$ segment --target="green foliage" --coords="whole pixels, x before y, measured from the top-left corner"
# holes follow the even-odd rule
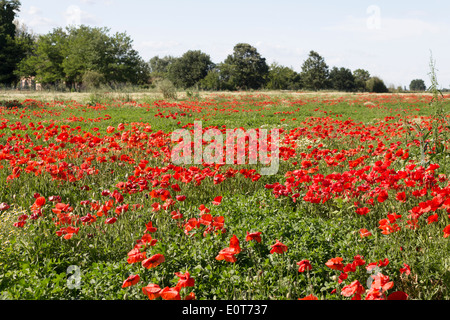
[[[167,78],[168,74],[169,67],[175,62],[176,58],[172,56],[166,56],[162,58],[158,57],[160,56],[156,56],[152,58],[151,58],[148,64],[149,66],[149,70],[152,81],[156,81],[165,78]]]
[[[297,90],[301,88],[301,80],[300,75],[291,68],[280,65],[274,62],[270,67],[269,71],[268,80],[267,85],[266,83],[266,88],[270,90]]]
[[[131,38],[124,33],[108,34],[109,28],[94,28],[86,26],[79,27],[57,28],[51,32],[38,38],[34,54],[20,63],[20,75],[36,75],[37,80],[44,85],[53,85],[64,82],[67,87],[79,89],[86,73],[92,72],[103,77],[102,82],[112,85],[119,83],[144,84],[149,81],[149,70],[147,65],[133,48]]]
[[[367,81],[369,81],[370,77],[371,77],[369,72],[367,70],[361,69],[356,69],[353,73],[353,74],[355,80],[355,84],[357,91],[363,92],[367,90],[367,86],[366,85]]]
[[[303,62],[301,76],[303,88],[316,91],[326,89],[329,87],[329,80],[328,82],[329,74],[329,68],[324,59],[318,53],[314,51],[310,51],[308,59]]]
[[[214,66],[210,58],[210,56],[197,50],[198,51],[190,51],[186,52],[183,56],[175,60],[168,68],[168,78],[173,82],[175,86],[182,88],[188,88],[196,86],[208,73]]]
[[[1,0],[0,3],[0,78],[0,84],[4,84],[9,85],[14,83],[18,79],[14,73],[18,64],[25,54],[25,49],[21,42],[16,40],[16,27],[14,20],[20,7],[20,2],[17,0]]]
[[[207,75],[200,81],[199,85],[201,89],[208,90],[212,90],[216,91],[225,89],[224,83],[225,82],[221,81],[221,77],[220,68],[221,64],[220,64],[214,68],[213,69],[208,71]]]
[[[350,69],[333,67],[329,74],[331,87],[336,90],[341,91],[351,92],[355,90],[356,89],[355,78]]]
[[[384,84],[383,80],[378,77],[371,77],[366,83],[366,88],[368,92],[377,93],[386,93],[389,91],[385,84]]]
[[[91,71],[89,70],[84,73],[82,80],[83,86],[86,90],[90,91],[89,90],[97,89],[101,87],[101,85],[105,84],[105,79],[104,75],[96,71]]]
[[[163,80],[158,81],[156,85],[159,92],[162,93],[164,99],[169,99],[176,100],[177,98],[177,90],[175,86],[171,81],[167,79],[163,79]]]
[[[424,81],[421,79],[414,79],[416,80],[412,80],[409,87],[410,91],[424,91],[426,90],[426,86]]]
[[[218,66],[220,73],[220,79],[225,82],[225,88],[233,90],[239,90],[258,89],[264,87],[269,72],[269,68],[265,58],[261,57],[256,48],[246,43],[239,43],[234,48],[233,54],[229,55],[222,64]]]

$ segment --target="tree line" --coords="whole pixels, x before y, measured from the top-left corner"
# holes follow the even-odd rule
[[[330,68],[320,54],[312,50],[301,66],[301,72],[294,71],[292,67],[283,66],[275,62],[269,65],[256,48],[246,43],[236,44],[233,51],[222,63],[214,63],[208,54],[197,50],[189,50],[180,57],[167,56],[163,57],[156,56],[146,62],[133,47],[133,40],[125,33],[116,33],[111,35],[109,29],[85,26],[58,28],[44,35],[33,35],[24,25],[20,25],[14,20],[20,8],[20,0],[0,0],[0,78],[0,85],[16,85],[21,78],[33,77],[44,87],[78,90],[97,88],[104,86],[115,88],[125,84],[148,88],[162,81],[170,81],[176,88],[220,91],[251,90],[265,89],[272,90],[334,90],[352,92],[389,92],[382,79],[370,75],[369,71],[362,69],[352,70],[342,67]],[[416,91],[425,90],[423,80],[417,79],[411,82],[410,89]]]

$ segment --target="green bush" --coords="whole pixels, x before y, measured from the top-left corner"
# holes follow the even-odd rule
[[[169,80],[167,79],[165,79],[160,81],[156,84],[158,91],[163,94],[163,98],[166,99],[171,99],[176,100],[177,98],[177,92],[176,88],[173,83]]]

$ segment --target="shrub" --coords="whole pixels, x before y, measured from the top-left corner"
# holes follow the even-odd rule
[[[156,84],[158,91],[162,93],[164,99],[171,99],[176,100],[177,98],[177,92],[176,88],[173,83],[169,80],[167,79],[165,79],[160,81]]]

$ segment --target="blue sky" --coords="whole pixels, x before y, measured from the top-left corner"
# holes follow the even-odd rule
[[[334,66],[355,69],[362,68],[383,79],[388,85],[409,86],[411,80],[419,78],[430,84],[429,75],[430,49],[436,62],[438,81],[442,87],[450,88],[450,2],[445,0],[411,1],[351,1],[229,0],[225,1],[205,0],[58,0],[23,0],[19,20],[27,25],[35,34],[44,34],[56,27],[78,24],[110,28],[112,33],[125,31],[134,41],[134,47],[146,61],[157,55],[161,57],[166,55],[179,56],[189,50],[200,50],[210,55],[213,62],[218,63],[223,61],[237,43],[245,42],[253,45],[269,64],[276,62],[298,71],[312,49],[322,55],[330,68]]]

